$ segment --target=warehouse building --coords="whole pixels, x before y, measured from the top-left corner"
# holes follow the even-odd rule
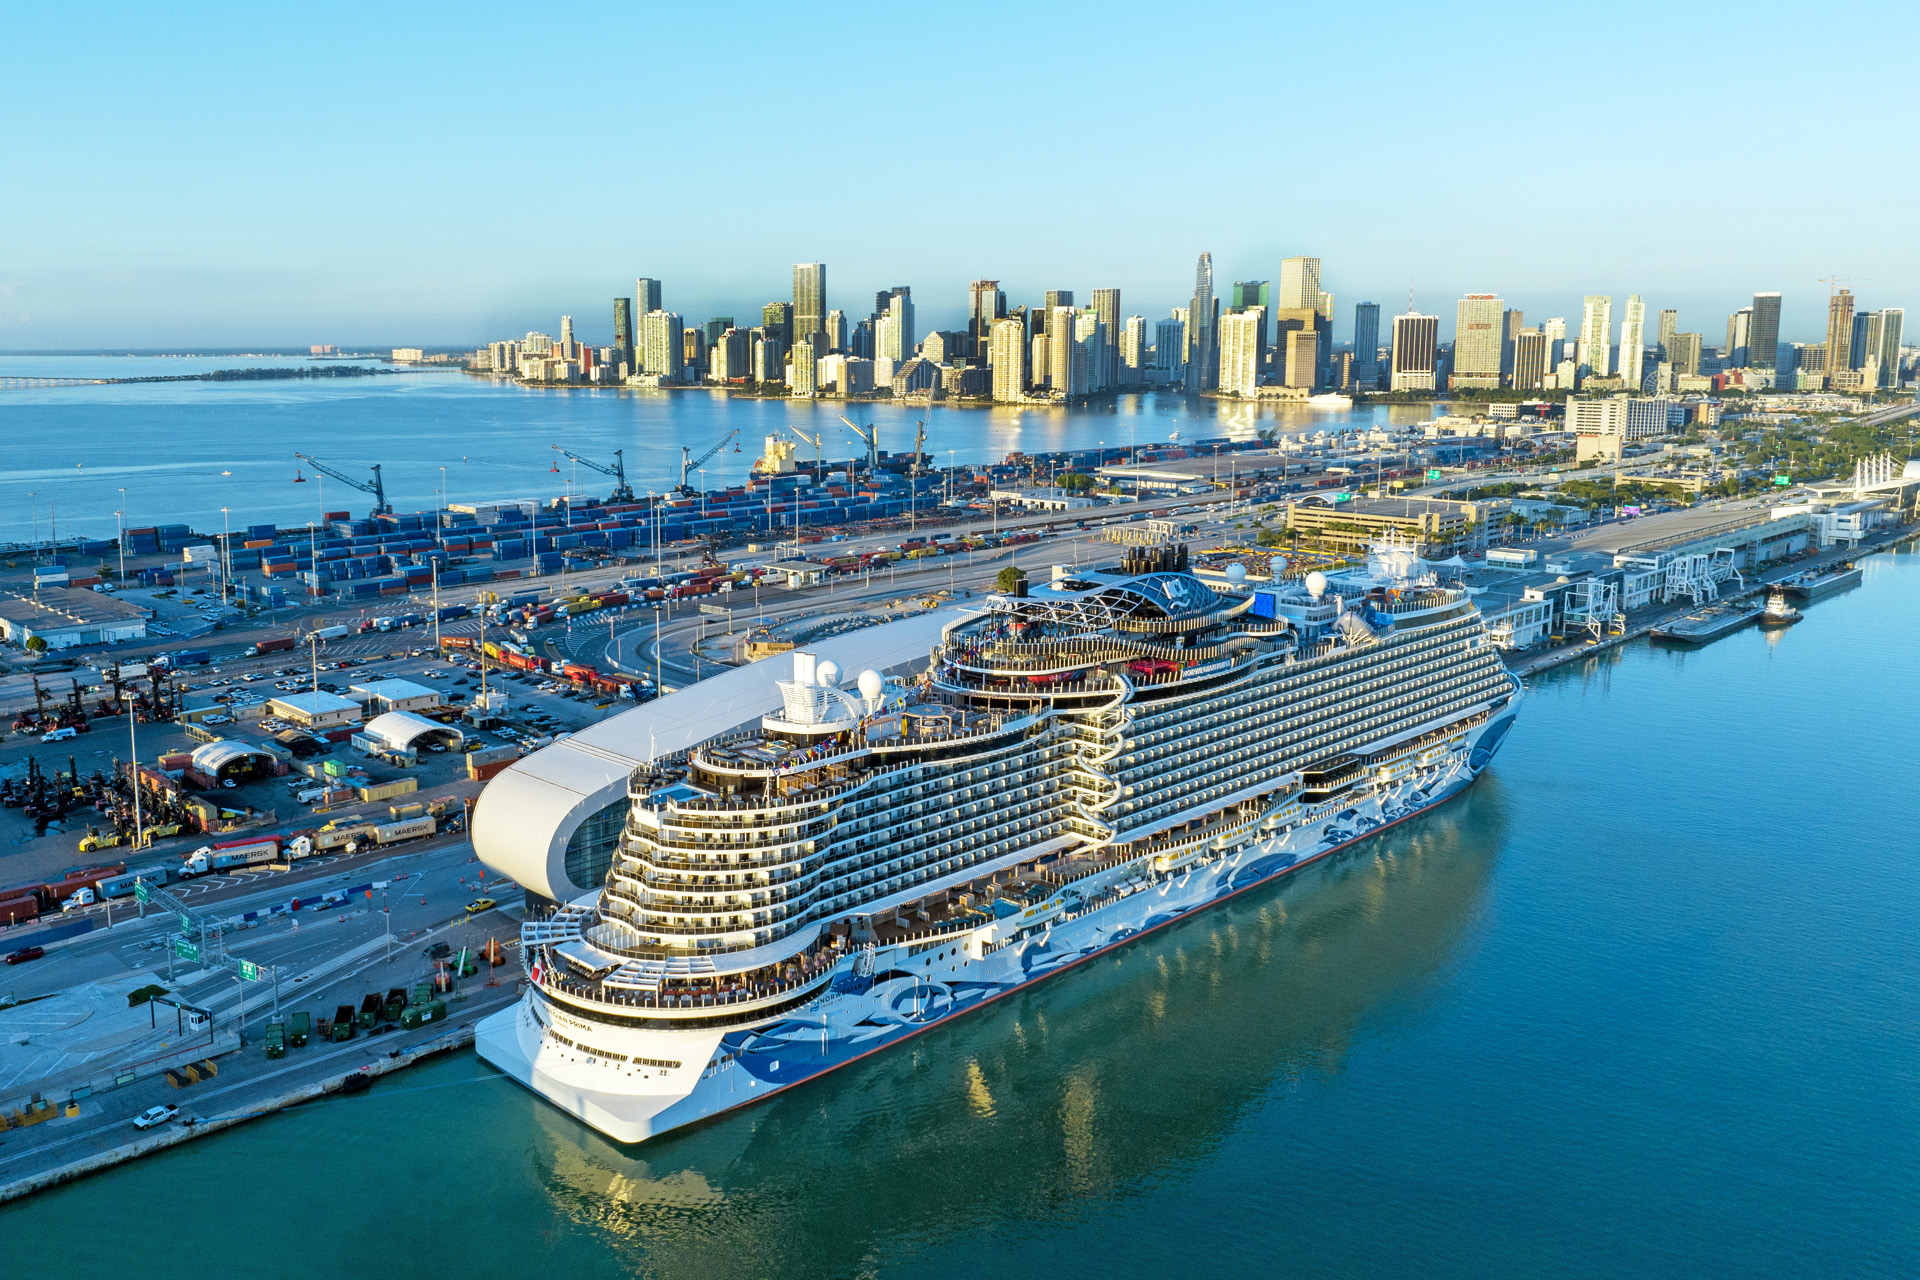
[[[24,648],[35,636],[44,641],[47,649],[55,650],[84,645],[112,644],[145,639],[149,611],[138,605],[86,589],[52,586],[28,592],[0,591],[0,638]]]
[[[349,686],[349,695],[363,706],[366,715],[375,716],[389,712],[416,712],[437,710],[441,704],[441,697],[436,689],[403,679],[386,679],[378,681]]]
[[[312,691],[279,697],[269,700],[267,707],[270,713],[310,731],[319,732],[356,725],[362,720],[362,709],[359,703],[338,695],[321,691]]]

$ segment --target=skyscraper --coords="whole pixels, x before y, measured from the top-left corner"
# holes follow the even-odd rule
[[[662,309],[661,283],[658,279],[640,278],[636,280],[635,305],[637,315],[642,318]]]
[[[563,315],[560,328],[560,346],[562,359],[571,360],[577,358],[571,315]]]
[[[1857,367],[1874,375],[1866,387],[1884,389],[1899,386],[1900,350],[1904,320],[1904,309],[1890,308],[1868,313],[1861,341],[1854,352]]]
[[[783,354],[791,348],[794,329],[794,309],[792,304],[784,302],[770,302],[763,306],[761,327],[781,339]]]
[[[1196,285],[1190,309],[1187,332],[1185,387],[1188,392],[1195,393],[1214,389],[1218,384],[1218,301],[1214,294],[1210,252],[1201,252],[1196,265]]]
[[[1110,385],[1111,374],[1108,356],[1116,347],[1109,340],[1105,324],[1098,312],[1090,309],[1078,313],[1074,331],[1076,351],[1084,361],[1086,375],[1083,388],[1089,394],[1104,390]]]
[[[1074,295],[1072,290],[1047,290],[1044,295],[1044,306],[1049,316],[1056,307],[1074,307]]]
[[[1658,358],[1663,361],[1670,359],[1667,348],[1672,335],[1678,331],[1677,318],[1677,309],[1669,309],[1660,310],[1656,342],[1658,349]]]
[[[722,335],[734,328],[734,317],[711,317],[703,326],[707,346],[710,350],[718,343]]]
[[[1496,388],[1500,386],[1504,351],[1505,310],[1503,300],[1492,294],[1466,295],[1457,305],[1452,386],[1456,388]]]
[[[1830,296],[1826,344],[1826,368],[1831,386],[1834,375],[1852,369],[1851,356],[1853,317],[1855,298],[1848,289],[1840,288]]]
[[[1264,341],[1264,308],[1255,307],[1238,309],[1222,317],[1220,324],[1220,363],[1219,390],[1224,395],[1254,396],[1260,383]]]
[[[1610,296],[1590,295],[1585,297],[1582,322],[1576,358],[1579,377],[1607,377],[1612,373],[1611,351],[1612,335],[1612,300]]]
[[[1669,339],[1667,361],[1675,375],[1697,375],[1700,369],[1702,345],[1702,335],[1696,332],[1677,332]]]
[[[835,309],[827,313],[825,325],[831,352],[845,352],[848,342],[848,327],[846,315],[843,310]]]
[[[1379,317],[1380,312],[1378,304],[1363,301],[1356,305],[1354,331],[1354,381],[1360,390],[1377,390],[1378,378]]]
[[[1084,394],[1086,373],[1084,351],[1077,352],[1076,326],[1077,314],[1075,308],[1067,305],[1056,305],[1049,310],[1046,330],[1048,381],[1050,388],[1068,397]]]
[[[1542,388],[1547,370],[1548,340],[1542,330],[1522,329],[1515,334],[1511,386],[1517,390],[1536,390]]]
[[[803,337],[826,332],[826,269],[823,263],[794,264],[793,271],[793,332]]]
[[[1438,317],[1410,312],[1393,317],[1390,390],[1435,390],[1435,364],[1438,341]]]
[[[1751,368],[1753,308],[1747,307],[1731,313],[1728,319],[1726,346],[1723,355],[1726,368]]]
[[[1184,385],[1188,326],[1186,309],[1175,309],[1170,317],[1156,322],[1153,366],[1158,375],[1155,381],[1171,385]]]
[[[973,345],[972,355],[988,354],[989,337],[992,326],[1007,315],[1005,297],[996,280],[974,280],[969,287],[969,335]]]
[[[1094,289],[1091,307],[1093,313],[1099,317],[1103,326],[1103,349],[1099,357],[1100,369],[1096,380],[1096,389],[1108,389],[1118,380],[1119,348],[1121,333],[1121,290],[1117,288]]]
[[[1753,319],[1751,323],[1749,339],[1749,363],[1752,368],[1775,368],[1776,361],[1781,303],[1781,295],[1776,292],[1755,294],[1753,300]]]
[[[614,344],[621,362],[627,365],[629,373],[633,370],[634,354],[633,301],[629,298],[615,298],[614,303]]]
[[[684,349],[680,315],[662,310],[656,310],[646,315],[643,322],[645,351],[643,359],[643,372],[652,375],[659,375],[663,381],[679,381],[682,372]]]
[[[1279,282],[1277,310],[1318,309],[1321,303],[1320,259],[1309,257],[1293,257],[1283,260]]]
[[[876,358],[892,359],[897,365],[913,355],[917,348],[913,305],[909,286],[897,286],[887,292],[881,324],[876,326]]]
[[[1016,402],[1025,397],[1027,385],[1027,335],[1024,320],[1003,318],[990,322],[988,359],[992,372],[992,396],[999,402]]]
[[[1288,331],[1284,355],[1283,380],[1285,386],[1314,390],[1320,386],[1319,334],[1316,330],[1298,328]]]
[[[1120,346],[1120,365],[1119,378],[1122,385],[1137,386],[1146,382],[1146,372],[1150,358],[1146,318],[1136,315],[1126,319]]]
[[[1621,326],[1620,353],[1620,374],[1629,391],[1638,391],[1641,386],[1644,356],[1644,304],[1639,295],[1630,295],[1627,300]]]
[[[1567,358],[1566,347],[1568,327],[1565,317],[1554,317],[1547,320],[1541,329],[1547,343],[1548,372],[1556,371],[1561,361]]]

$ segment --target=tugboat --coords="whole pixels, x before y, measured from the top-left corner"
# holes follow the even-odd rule
[[[1804,616],[1801,611],[1788,602],[1786,592],[1778,585],[1770,590],[1768,600],[1759,620],[1763,627],[1776,628],[1788,626],[1799,621]]]

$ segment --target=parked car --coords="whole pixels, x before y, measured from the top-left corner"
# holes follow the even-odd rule
[[[135,1127],[143,1130],[163,1124],[176,1116],[180,1109],[177,1105],[163,1104],[151,1107],[133,1120]]]
[[[45,953],[44,947],[33,945],[16,950],[5,957],[5,963],[9,965],[23,963],[43,957]]]

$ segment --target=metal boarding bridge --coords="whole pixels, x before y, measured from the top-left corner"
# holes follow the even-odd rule
[[[523,948],[546,946],[579,939],[594,914],[588,909],[570,905],[562,908],[544,920],[522,922],[521,931]]]

